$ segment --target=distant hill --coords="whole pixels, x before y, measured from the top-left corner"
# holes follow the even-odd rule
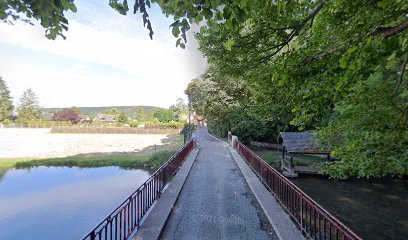
[[[140,109],[147,113],[153,112],[160,109],[164,109],[163,108],[152,106],[108,106],[104,107],[77,107],[81,113],[83,115],[87,115],[94,116],[100,113],[104,113],[109,110],[113,108],[115,108],[119,110],[119,111],[123,111],[129,115]],[[42,111],[46,113],[51,113],[60,111],[67,108],[42,108]]]

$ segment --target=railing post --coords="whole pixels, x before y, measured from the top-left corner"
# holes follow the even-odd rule
[[[95,230],[93,230],[90,235],[90,240],[95,240],[96,239]]]
[[[232,146],[233,148],[238,150],[238,137],[236,136],[232,136]]]

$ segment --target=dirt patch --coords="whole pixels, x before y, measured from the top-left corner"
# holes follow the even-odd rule
[[[11,158],[28,157],[39,158],[62,157],[70,156],[79,154],[98,153],[122,152],[131,153],[141,153],[153,150],[163,150],[174,147],[177,143],[181,144],[180,140],[181,136],[177,135],[154,134],[51,134],[49,129],[0,129],[0,139],[1,145],[0,158]]]

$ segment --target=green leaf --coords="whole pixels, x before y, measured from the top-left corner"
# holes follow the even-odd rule
[[[172,33],[174,37],[178,37],[180,33],[180,29],[179,31],[178,25],[177,28],[175,25],[172,29]]]
[[[74,3],[72,3],[69,5],[69,9],[73,12],[76,13],[77,12],[77,8]]]
[[[183,49],[185,49],[185,44],[184,43],[180,43],[180,47]]]
[[[218,10],[217,12],[216,10],[216,18],[215,16],[216,20],[222,20],[223,18],[223,16],[222,12]]]
[[[230,18],[232,13],[232,9],[230,7],[226,6],[227,7],[224,7],[223,11],[223,15],[224,19],[228,19]]]
[[[209,9],[205,9],[203,12],[204,16],[206,20],[210,20],[213,16],[213,14],[211,10]]]
[[[235,42],[232,40],[228,39],[228,40],[225,44],[226,49],[229,51],[231,51],[233,46],[234,46]]]

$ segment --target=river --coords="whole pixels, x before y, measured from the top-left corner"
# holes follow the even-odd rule
[[[341,220],[358,234],[365,239],[408,239],[408,180],[399,178],[373,179],[369,180],[365,179],[354,179],[342,181],[338,181],[330,180],[322,176],[301,176],[298,179],[290,179],[305,192],[313,198],[330,212]]]
[[[29,169],[12,169],[0,173],[0,239],[4,240],[25,239],[35,240],[52,239],[66,240],[79,239],[86,234],[123,201],[150,176],[149,172],[142,170],[127,170],[116,167],[90,168],[46,167],[37,167]]]

